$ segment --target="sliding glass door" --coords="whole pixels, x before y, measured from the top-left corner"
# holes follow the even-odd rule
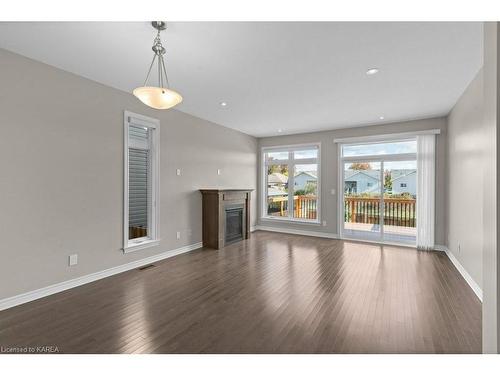
[[[415,243],[416,239],[416,229],[417,173],[417,165],[416,160],[405,160],[403,161],[389,161],[383,162],[384,178],[384,191],[383,198],[384,216],[383,220],[384,224],[384,240],[388,242]]]
[[[342,144],[340,160],[342,168],[341,183],[343,190],[341,209],[341,236],[347,238],[391,243],[416,244],[416,210],[417,190],[416,140],[404,140],[387,143]]]
[[[381,209],[382,205],[381,198],[381,191],[382,173],[381,162],[365,160],[361,160],[356,162],[344,162],[344,234],[351,237],[369,240],[380,240],[382,234],[381,230],[382,226]]]

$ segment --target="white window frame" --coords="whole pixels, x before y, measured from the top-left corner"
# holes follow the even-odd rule
[[[404,133],[393,135],[387,135],[383,137],[379,136],[374,136],[338,139],[333,142],[338,144],[338,212],[337,229],[341,239],[350,239],[387,244],[404,245],[415,247],[415,245],[403,242],[393,243],[384,240],[384,201],[383,196],[384,174],[384,162],[399,161],[417,160],[417,153],[383,154],[379,155],[343,156],[343,146],[349,146],[364,145],[384,143],[392,143],[406,141],[416,141],[416,137],[421,132]],[[370,239],[363,239],[355,237],[350,237],[345,231],[345,224],[344,219],[345,215],[344,196],[344,164],[354,162],[380,162],[380,208],[380,218],[381,228],[380,233],[374,241],[370,241]]]
[[[124,111],[124,205],[123,228],[123,252],[127,253],[159,245],[160,240],[159,233],[159,220],[160,216],[159,197],[159,157],[160,121],[156,119],[128,111]],[[149,144],[151,166],[149,171],[150,191],[151,198],[149,202],[148,229],[148,236],[129,240],[129,149],[130,145],[129,140],[129,126],[131,125],[146,127],[150,130]]]
[[[321,225],[321,206],[322,202],[321,195],[321,142],[316,143],[300,144],[291,145],[262,147],[260,152],[261,158],[262,193],[261,200],[261,220],[267,221],[291,222],[296,223],[317,225]],[[294,206],[294,170],[296,164],[317,164],[317,215],[316,219],[293,218]],[[267,167],[270,165],[282,165],[284,164],[288,165],[289,174],[288,179],[288,217],[282,217],[272,216],[267,214],[267,193],[268,181]],[[315,147],[319,150],[316,158],[298,159],[294,160],[294,151],[309,149]],[[279,160],[268,162],[265,156],[267,152],[288,152],[288,160]]]

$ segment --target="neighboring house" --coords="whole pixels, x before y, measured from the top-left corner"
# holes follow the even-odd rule
[[[282,188],[278,187],[270,187],[272,186],[268,187],[267,193],[268,197],[273,197],[287,196],[288,194],[288,192]]]
[[[392,193],[397,194],[408,193],[413,196],[416,196],[416,190],[417,178],[416,180],[417,175],[416,170],[405,170],[406,174],[399,174],[396,178],[392,173]]]
[[[274,197],[272,198],[289,195],[288,194],[287,190],[288,186],[288,177],[284,174],[277,172],[273,172],[268,177],[268,186],[267,193],[268,197]]]
[[[294,184],[295,190],[300,190],[305,189],[306,185],[308,184],[312,184],[316,185],[317,183],[317,174],[314,172],[308,172],[304,171],[294,176]]]
[[[357,194],[379,192],[380,190],[380,171],[370,170],[346,170],[344,173],[344,187],[345,193],[352,194]],[[408,193],[416,197],[416,170],[412,169],[391,170],[392,188],[391,193],[396,194]]]
[[[288,177],[287,176],[283,174],[278,172],[273,172],[275,173],[271,173],[268,177],[268,181],[267,181],[269,186],[283,186],[287,185],[288,181]]]
[[[344,173],[344,182],[345,192],[349,194],[357,194],[374,192],[378,192],[380,189],[380,172],[371,170],[346,170]]]

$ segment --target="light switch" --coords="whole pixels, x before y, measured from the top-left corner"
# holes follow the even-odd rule
[[[331,189],[331,195],[335,195],[336,191],[335,189]]]
[[[181,169],[176,169],[176,175],[179,176],[181,175]]]
[[[217,169],[217,175],[221,175],[221,169]]]
[[[78,255],[76,254],[71,254],[73,255],[69,255],[69,266],[73,266],[77,264],[78,262]]]

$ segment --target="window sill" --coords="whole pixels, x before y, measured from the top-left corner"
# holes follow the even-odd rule
[[[160,242],[159,238],[156,240],[147,240],[136,243],[130,243],[125,247],[123,248],[123,252],[126,253],[134,252],[140,250],[145,249],[151,247],[158,246]]]
[[[268,216],[265,216],[261,217],[261,221],[274,222],[292,223],[299,224],[304,224],[309,225],[320,226],[321,224],[320,220],[309,220],[301,219],[287,218]]]

